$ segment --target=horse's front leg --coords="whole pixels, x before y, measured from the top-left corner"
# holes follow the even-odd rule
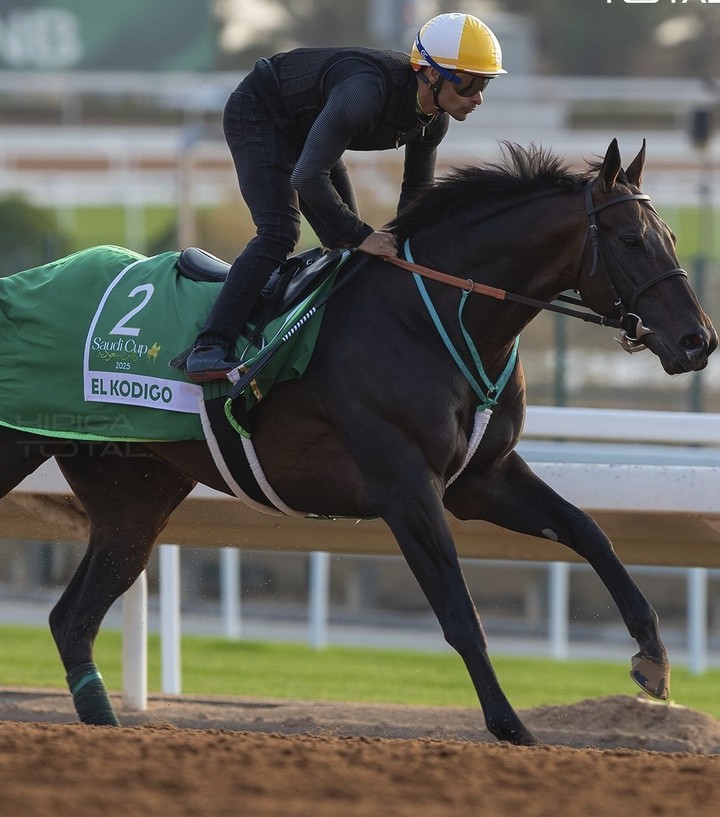
[[[588,561],[610,592],[632,637],[637,641],[640,651],[632,660],[631,678],[653,697],[665,700],[669,697],[670,667],[666,651],[659,634],[657,614],[637,586],[616,554],[609,539],[591,517],[565,500],[534,474],[518,454],[514,451],[500,467],[484,473],[467,472],[450,487],[445,496],[445,507],[460,519],[482,519],[507,529],[560,542]]]
[[[439,484],[435,484],[420,462],[410,466],[411,455],[397,458],[394,463],[402,462],[406,467],[403,473],[390,476],[393,466],[390,462],[381,475],[376,473],[373,479],[366,478],[373,507],[385,520],[394,534],[405,558],[437,617],[446,640],[462,657],[480,701],[488,730],[498,739],[520,745],[533,745],[538,742],[521,721],[502,691],[488,656],[486,639],[475,607],[466,584],[442,504]]]
[[[385,513],[385,519],[391,528],[410,567],[434,611],[442,628],[445,639],[462,656],[480,701],[488,730],[498,739],[520,745],[533,745],[538,742],[521,721],[502,691],[488,656],[486,638],[475,606],[470,595],[458,560],[456,550],[441,504],[437,498],[428,497],[425,501],[407,502]]]

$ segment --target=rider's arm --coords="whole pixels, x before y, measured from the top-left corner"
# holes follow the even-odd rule
[[[439,114],[428,125],[422,134],[407,143],[405,150],[405,157],[402,186],[397,208],[398,213],[409,203],[422,188],[428,185],[433,181],[436,162],[437,148],[447,132],[449,118],[444,114]]]
[[[330,90],[325,104],[310,131],[292,176],[292,183],[305,205],[311,225],[325,246],[359,246],[374,230],[346,205],[333,186],[330,175],[354,137],[372,130],[382,113],[384,106],[384,84],[381,76],[368,72],[350,76]]]

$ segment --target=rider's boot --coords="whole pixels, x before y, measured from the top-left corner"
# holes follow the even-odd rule
[[[251,311],[268,277],[263,270],[247,270],[240,255],[233,263],[220,295],[216,301],[204,326],[192,347],[176,357],[170,365],[183,370],[190,381],[198,383],[223,378],[241,363],[232,356],[237,336],[237,328],[242,329],[246,324]]]
[[[226,340],[210,336],[200,336],[190,349],[171,361],[171,366],[183,370],[190,381],[200,383],[223,378],[240,364],[233,356],[230,349],[230,345]]]

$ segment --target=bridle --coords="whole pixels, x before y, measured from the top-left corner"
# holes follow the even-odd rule
[[[626,201],[650,201],[650,196],[642,193],[633,193],[617,196],[595,206],[592,199],[592,180],[588,180],[584,188],[585,211],[589,221],[584,247],[590,246],[592,253],[590,276],[595,275],[601,263],[608,279],[614,300],[613,304],[620,313],[620,318],[611,318],[591,312],[562,306],[509,292],[505,290],[455,276],[397,257],[384,256],[383,260],[427,278],[471,292],[518,303],[538,309],[564,314],[588,322],[620,329],[622,336],[618,339],[624,350],[632,353],[645,348],[640,338],[654,331],[644,325],[636,311],[639,298],[652,287],[669,277],[680,276],[687,277],[686,271],[680,268],[674,268],[662,273],[639,285],[634,285],[631,278],[625,271],[604,237],[597,222],[596,215],[599,211]],[[627,308],[618,292],[612,269],[633,287]],[[588,309],[581,299],[561,295],[556,300]],[[601,252],[601,239],[605,245],[612,260],[610,265],[606,262],[607,255]],[[585,253],[583,249],[578,276],[579,277]]]
[[[621,315],[620,324],[623,334],[620,341],[623,348],[632,353],[644,347],[640,338],[654,331],[644,325],[636,310],[639,298],[653,286],[670,277],[681,276],[687,278],[687,272],[680,268],[672,268],[638,285],[634,285],[632,280],[625,271],[600,230],[596,217],[598,212],[616,204],[626,201],[650,201],[650,196],[642,193],[621,195],[597,205],[592,204],[592,181],[586,183],[584,192],[586,212],[589,222],[585,245],[590,244],[592,252],[592,261],[589,278],[596,274],[599,263],[602,262],[614,299],[614,305]],[[613,267],[633,289],[627,309],[618,292],[611,269],[606,260],[609,254]],[[599,248],[601,239],[609,252],[604,257]]]

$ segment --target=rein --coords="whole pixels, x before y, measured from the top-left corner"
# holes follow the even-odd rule
[[[582,319],[584,321],[613,328],[621,328],[621,320],[558,305],[509,292],[506,290],[475,282],[471,279],[465,279],[455,276],[397,257],[383,256],[381,259],[406,270],[453,287],[459,288],[467,292],[485,295],[500,300],[511,301],[535,308],[551,311]],[[571,303],[582,305],[581,301],[560,295],[558,299]]]
[[[480,294],[500,300],[507,300],[534,308],[566,315],[595,324],[623,330],[624,335],[622,345],[628,351],[636,351],[643,348],[639,338],[652,331],[643,325],[641,318],[634,310],[641,295],[653,286],[670,277],[679,276],[687,277],[687,272],[680,268],[673,268],[635,287],[611,251],[616,266],[633,287],[629,308],[625,308],[609,269],[600,253],[600,240],[602,236],[596,217],[598,212],[616,204],[627,201],[650,201],[650,196],[642,193],[621,195],[595,206],[592,200],[592,180],[585,184],[584,192],[586,214],[589,220],[586,244],[590,242],[593,255],[590,276],[594,276],[601,260],[605,268],[614,298],[614,305],[621,314],[620,318],[613,318],[532,298],[442,272],[398,257],[382,256],[383,260],[416,274],[468,292]],[[585,306],[580,299],[561,295],[554,300],[578,306]],[[628,329],[631,318],[635,323],[633,335]]]

